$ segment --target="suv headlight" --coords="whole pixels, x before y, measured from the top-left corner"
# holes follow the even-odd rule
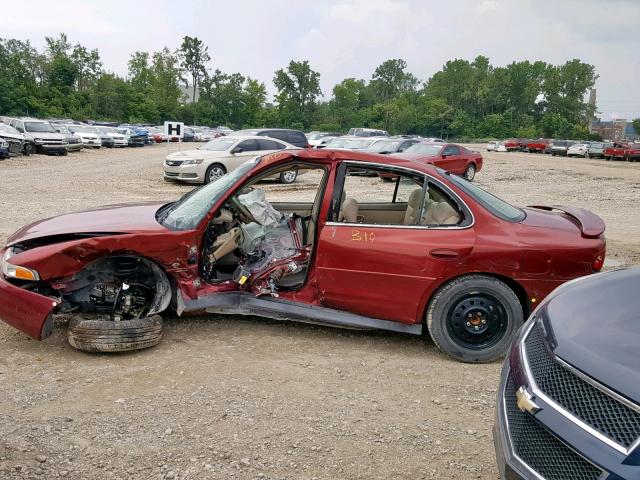
[[[182,164],[183,166],[192,165],[198,165],[202,164],[203,160],[204,159],[191,159],[189,160],[185,160]]]
[[[8,278],[13,278],[21,280],[35,281],[39,281],[40,277],[37,271],[24,267],[11,264],[8,260],[13,256],[13,248],[9,247],[4,253],[1,264],[1,270],[4,276]]]
[[[43,139],[39,138],[34,138],[34,142],[38,143],[42,143],[43,141]]]

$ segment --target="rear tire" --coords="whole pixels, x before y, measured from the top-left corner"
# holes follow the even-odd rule
[[[427,328],[434,342],[440,350],[459,361],[473,363],[489,362],[504,356],[524,319],[522,306],[512,289],[499,279],[487,275],[473,274],[459,277],[441,287],[434,295],[427,308]]]
[[[69,323],[67,335],[69,344],[77,350],[89,352],[120,352],[144,349],[157,345],[161,341],[163,333],[162,317],[155,315],[155,316],[123,321],[99,320],[80,317],[74,317]]]
[[[469,164],[465,170],[464,174],[464,178],[469,181],[471,182],[474,178],[476,173],[476,168],[475,164],[471,163],[472,164]]]

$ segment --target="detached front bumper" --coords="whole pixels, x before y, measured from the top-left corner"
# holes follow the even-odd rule
[[[16,286],[10,283],[0,273],[0,320],[1,320],[35,339],[41,340],[49,336],[53,328],[53,319],[52,315],[57,306],[57,302],[53,299]],[[0,251],[0,256],[4,252]]]

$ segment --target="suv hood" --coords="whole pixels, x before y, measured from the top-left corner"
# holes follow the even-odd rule
[[[53,236],[94,233],[135,233],[165,231],[166,229],[156,221],[155,213],[165,203],[151,202],[144,203],[111,205],[90,210],[61,215],[38,221],[24,227],[9,237],[6,245],[11,245],[33,239]]]
[[[60,141],[64,140],[65,136],[65,135],[59,133],[37,132],[28,132],[24,135],[29,137],[35,139],[37,138],[45,140],[60,140]]]
[[[640,342],[640,298],[637,287],[640,282],[640,267],[597,274],[583,278],[570,284],[568,288],[562,287],[552,294],[546,306],[546,315],[542,315],[548,336],[547,341],[556,355],[573,366],[607,387],[640,404],[640,365],[638,361],[638,346]]]

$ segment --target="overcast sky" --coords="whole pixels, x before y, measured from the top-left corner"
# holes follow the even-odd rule
[[[125,75],[129,54],[136,50],[155,51],[165,46],[176,49],[183,35],[197,36],[209,46],[213,67],[229,73],[238,72],[264,81],[269,91],[273,92],[273,72],[294,60],[308,59],[314,69],[320,72],[323,92],[328,99],[334,84],[348,77],[369,79],[376,66],[390,58],[406,59],[410,71],[424,81],[438,71],[447,60],[457,58],[471,59],[480,54],[489,57],[493,65],[504,65],[516,60],[541,60],[557,64],[576,57],[595,66],[600,77],[596,83],[599,110],[603,119],[640,117],[640,0],[449,0],[445,1],[393,0],[225,0],[213,2],[202,0],[137,0],[133,2],[122,0],[22,0],[12,8],[2,10],[2,38],[30,39],[37,48],[44,44],[44,36],[66,32],[72,42],[99,49],[106,70]]]

